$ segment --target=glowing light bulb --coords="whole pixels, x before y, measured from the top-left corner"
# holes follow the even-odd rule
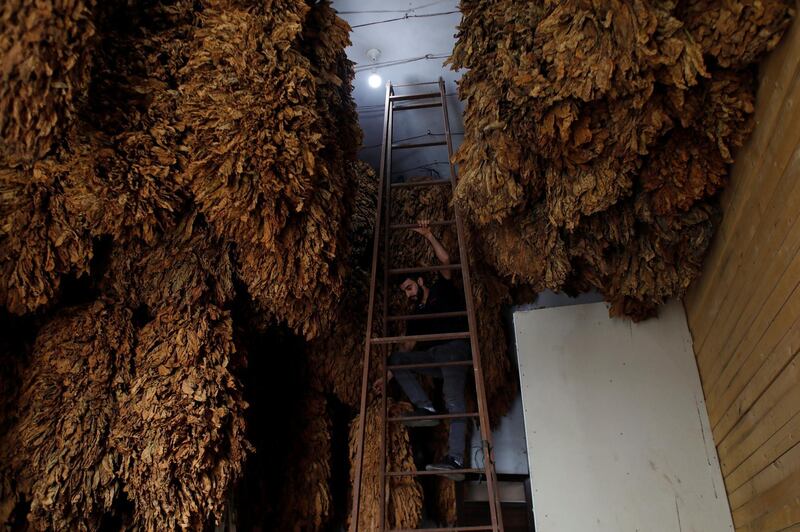
[[[382,79],[380,75],[374,72],[369,76],[368,81],[369,86],[373,88],[377,88],[381,86],[382,82]]]

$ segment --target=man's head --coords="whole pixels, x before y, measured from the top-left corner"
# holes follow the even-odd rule
[[[409,277],[407,278],[401,283],[400,287],[408,299],[416,303],[423,299],[423,296],[425,288],[423,277],[420,277],[415,280]]]

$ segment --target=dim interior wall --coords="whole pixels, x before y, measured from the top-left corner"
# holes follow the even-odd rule
[[[379,166],[385,87],[371,88],[366,81],[372,72],[367,55],[369,49],[376,48],[381,51],[376,70],[383,80],[398,84],[436,81],[441,76],[445,80],[453,140],[456,145],[461,142],[463,104],[458,100],[456,83],[462,75],[444,65],[445,57],[451,54],[461,18],[458,0],[439,0],[435,2],[417,1],[410,12],[417,16],[436,13],[449,13],[441,16],[413,18],[366,26],[362,24],[404,16],[403,9],[412,8],[411,3],[387,2],[383,0],[333,0],[333,7],[355,28],[351,33],[352,45],[347,48],[348,57],[357,64],[353,95],[358,107],[360,124],[364,132],[363,144],[358,156],[377,170]],[[446,149],[429,148],[395,151],[393,165],[396,176],[428,175],[437,172],[446,176],[448,171]],[[395,114],[395,141],[409,137],[443,132],[441,109],[436,108]],[[435,84],[397,89],[396,93],[427,92],[439,90]],[[407,62],[403,60],[422,57],[431,53],[436,58]],[[386,9],[399,10],[395,13],[387,13]],[[424,165],[433,170],[417,168]]]
[[[609,319],[606,304],[597,303],[515,312],[514,321],[537,532],[609,532],[641,530],[651,532],[729,532],[733,527],[706,413],[684,312],[675,301],[664,307],[658,318],[635,324],[628,320]]]
[[[736,528],[740,530],[777,531],[800,524],[800,26],[797,19],[781,43],[762,64],[755,116],[757,125],[748,143],[738,152],[727,191],[722,198],[723,219],[707,259],[703,273],[684,300],[707,405]]]
[[[519,395],[513,402],[509,411],[499,422],[497,426],[492,432],[492,444],[494,449],[496,473],[500,475],[528,475],[528,460],[521,399]],[[469,467],[481,469],[485,466],[480,432],[477,427],[473,429],[469,446]]]

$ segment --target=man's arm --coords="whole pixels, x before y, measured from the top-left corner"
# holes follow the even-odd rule
[[[419,220],[419,228],[415,228],[412,230],[426,238],[432,247],[437,258],[442,265],[450,265],[450,258],[447,251],[433,234],[430,229],[428,220]],[[443,278],[450,280],[452,276],[452,270],[441,270],[441,274]]]

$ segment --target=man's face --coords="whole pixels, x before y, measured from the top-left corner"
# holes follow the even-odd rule
[[[418,301],[420,295],[421,289],[420,284],[409,278],[408,278],[403,281],[400,287],[405,294],[408,299],[415,302]]]

